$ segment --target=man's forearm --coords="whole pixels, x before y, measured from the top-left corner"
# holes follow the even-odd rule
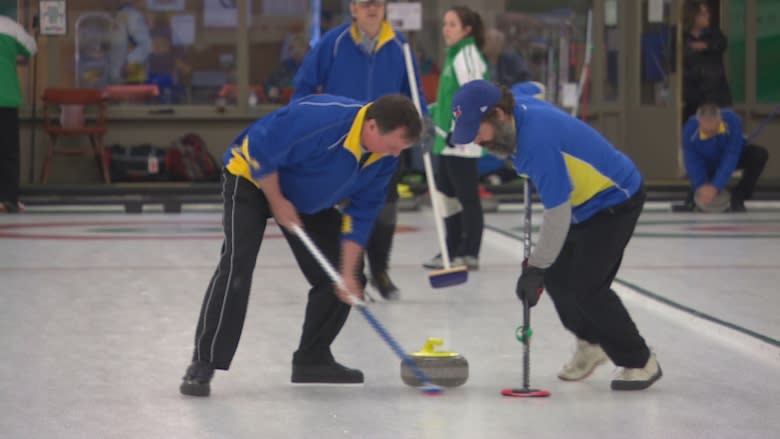
[[[356,280],[357,276],[356,275],[359,263],[363,253],[363,249],[357,242],[349,240],[343,240],[341,246],[341,274],[346,278],[348,277]]]

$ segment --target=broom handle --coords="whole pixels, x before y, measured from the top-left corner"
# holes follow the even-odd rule
[[[583,92],[589,79],[591,59],[592,55],[592,10],[589,10],[587,15],[586,36],[586,40],[585,57],[579,79],[577,90],[577,98],[573,107],[572,106],[571,115],[577,119],[581,100],[583,96]],[[586,116],[585,114],[582,119],[585,120]],[[583,107],[588,103],[585,101]]]
[[[772,119],[774,119],[780,111],[780,105],[777,105],[773,110],[759,125],[745,140],[745,145],[746,145],[755,139],[759,135]]]
[[[523,299],[523,331],[524,335],[523,340],[523,388],[528,389],[530,385],[530,337],[528,334],[530,327],[530,307],[526,298]],[[524,184],[524,225],[523,229],[524,261],[527,265],[531,250],[531,235],[532,231],[531,212],[531,193],[529,181],[526,177]]]
[[[36,140],[37,118],[37,66],[38,50],[31,56],[32,67],[32,82],[31,87],[32,89],[30,133],[30,165],[28,171],[28,179],[30,184],[34,183],[35,179],[35,160]],[[39,28],[38,16],[37,15],[33,17],[33,32],[36,45],[38,44]]]
[[[431,380],[404,351],[396,341],[374,315],[370,311],[364,302],[354,295],[351,291],[347,291],[350,295],[350,305],[355,306],[366,319],[372,327],[400,358],[413,372],[423,386],[432,386]],[[334,268],[321,251],[299,225],[292,225],[292,232],[302,241],[304,245],[313,256],[335,284],[341,289],[346,290],[346,285],[343,279]]]
[[[423,150],[423,159],[427,183],[434,215],[436,232],[445,271],[450,269],[450,258],[446,244],[444,230],[443,218],[439,203],[439,194],[435,184],[432,164],[429,152]],[[410,88],[411,97],[421,117],[422,115],[415,72],[412,60],[411,50],[408,43],[404,43],[403,50],[408,80]]]

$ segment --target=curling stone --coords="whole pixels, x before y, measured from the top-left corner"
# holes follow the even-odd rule
[[[456,352],[436,351],[434,346],[439,346],[443,344],[443,340],[439,338],[428,338],[421,351],[416,352],[409,355],[415,363],[430,379],[433,384],[444,387],[456,387],[462,385],[467,381],[469,373],[467,360]],[[401,377],[404,383],[410,386],[418,387],[422,384],[411,368],[402,362],[401,365]]]
[[[707,204],[702,203],[696,196],[695,198],[696,205],[701,212],[709,213],[722,213],[728,211],[730,207],[730,203],[731,197],[730,191],[726,190],[721,190],[717,194],[711,202]]]

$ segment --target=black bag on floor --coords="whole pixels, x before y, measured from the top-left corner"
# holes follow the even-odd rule
[[[146,182],[165,181],[169,180],[166,164],[166,149],[147,144],[132,146],[112,145],[105,149],[106,157],[110,166],[111,179],[115,182]]]

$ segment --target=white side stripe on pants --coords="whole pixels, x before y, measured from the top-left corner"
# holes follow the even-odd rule
[[[231,235],[229,239],[226,230],[223,229],[225,244],[230,239],[230,246],[225,245],[225,251],[230,251],[230,266],[228,276],[228,280],[222,293],[223,303],[219,319],[215,333],[212,340],[210,352],[207,361],[213,363],[214,359],[214,348],[216,339],[221,326],[224,310],[233,270],[235,250],[234,243],[235,245],[235,212],[236,208],[235,203],[239,180],[235,177],[235,181],[231,196],[233,201],[231,212]],[[214,291],[217,279],[221,273],[221,261],[225,253],[221,253],[217,271],[212,280],[212,283],[209,288],[208,297],[203,312],[203,322],[201,332],[196,339],[196,343],[197,357],[198,361],[202,361],[202,356],[200,347],[202,343],[202,339],[206,330],[209,311],[214,295]],[[224,179],[223,188],[223,198],[227,196],[227,179]]]

